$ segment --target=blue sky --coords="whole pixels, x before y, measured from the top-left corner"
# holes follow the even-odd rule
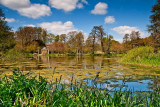
[[[152,7],[156,2],[156,0],[0,0],[0,7],[3,11],[4,12],[7,19],[6,20],[11,27],[16,31],[18,27],[23,26],[40,26],[46,29],[50,32],[55,34],[59,34],[66,33],[73,30],[83,31],[84,32],[86,37],[87,37],[94,25],[95,26],[102,25],[106,32],[114,36],[114,39],[121,41],[122,41],[123,36],[125,33],[129,33],[134,30],[136,31],[140,31],[142,37],[145,37],[149,35],[147,32],[147,25],[150,24],[149,17],[151,15],[150,10],[151,12]]]

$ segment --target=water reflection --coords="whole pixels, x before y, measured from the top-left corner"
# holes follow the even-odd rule
[[[136,66],[132,66],[122,65],[116,61],[120,58],[113,57],[109,58],[104,56],[89,56],[61,57],[50,57],[42,56],[36,59],[32,59],[25,61],[13,63],[4,63],[6,64],[1,63],[0,66],[0,73],[1,75],[8,74],[6,75],[11,75],[11,70],[15,68],[18,68],[25,72],[31,72],[33,76],[38,75],[39,73],[50,81],[54,81],[62,75],[62,82],[66,83],[70,83],[72,77],[75,79],[73,80],[82,81],[82,79],[85,83],[86,79],[89,83],[87,84],[90,85],[95,82],[99,83],[97,84],[98,88],[102,87],[103,88],[111,89],[122,84],[124,80],[126,80],[125,85],[125,87],[132,88],[137,91],[146,91],[155,88],[160,85],[160,79],[158,79],[160,75],[160,69],[158,68],[149,68]],[[97,73],[99,73],[97,79],[95,80]]]

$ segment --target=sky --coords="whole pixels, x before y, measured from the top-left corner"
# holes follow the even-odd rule
[[[129,33],[131,33],[131,31],[138,31],[141,33],[141,37],[146,37],[150,35],[147,31],[147,27],[150,23],[150,21],[149,17],[151,14],[151,10],[153,5],[156,4],[156,0],[0,0],[0,7],[4,13],[9,26],[11,26],[14,31],[16,31],[19,27],[30,26],[43,27],[41,28],[47,29],[48,32],[56,35],[58,34],[62,34],[67,33],[71,31],[82,31],[84,34],[86,39],[94,26],[98,26],[102,25],[104,29],[104,31],[108,34],[113,35],[114,39],[119,41],[122,42],[124,34]]]

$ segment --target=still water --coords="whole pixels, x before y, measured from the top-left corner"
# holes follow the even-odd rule
[[[160,68],[148,67],[137,66],[129,65],[125,65],[118,63],[119,58],[117,57],[113,57],[109,58],[104,56],[87,56],[77,57],[79,56],[71,57],[52,57],[42,56],[38,58],[32,58],[27,60],[19,61],[15,61],[8,63],[1,62],[0,65],[0,75],[11,75],[14,68],[18,68],[24,72],[30,72],[32,76],[41,75],[47,79],[48,81],[52,81],[54,82],[57,78],[58,80],[62,74],[62,81],[60,82],[66,83],[70,83],[72,79],[72,78],[77,81],[82,82],[87,82],[87,85],[91,86],[95,83],[98,84],[94,87],[101,88],[106,88],[110,90],[114,89],[114,87],[121,86],[123,85],[124,88],[133,89],[136,91],[147,91],[152,90],[160,85]]]

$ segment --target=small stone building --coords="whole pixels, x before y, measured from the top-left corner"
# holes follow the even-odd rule
[[[41,55],[45,55],[49,53],[48,52],[49,50],[45,47],[41,49]]]

